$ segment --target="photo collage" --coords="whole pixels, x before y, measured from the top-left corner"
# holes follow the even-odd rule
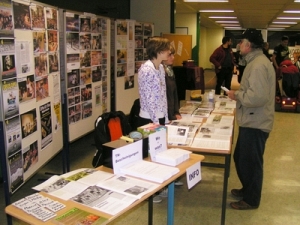
[[[96,104],[92,102],[96,99],[93,95],[93,90],[96,87],[95,82],[101,82],[102,92],[102,112],[108,111],[106,102],[107,94],[107,23],[107,19],[101,17],[80,15],[72,13],[66,13],[66,42],[67,76],[68,109],[69,124],[73,124],[81,120],[92,116],[93,108]]]

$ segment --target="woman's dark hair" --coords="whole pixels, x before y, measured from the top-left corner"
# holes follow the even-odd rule
[[[170,48],[170,43],[168,39],[161,37],[150,37],[147,41],[146,48],[146,52],[150,60],[154,58],[157,58],[157,54],[163,51],[169,50]]]

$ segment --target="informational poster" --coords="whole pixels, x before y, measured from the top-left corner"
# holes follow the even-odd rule
[[[45,104],[40,106],[40,112],[41,136],[41,149],[43,150],[48,144],[52,142],[52,126],[51,117],[52,119],[51,112],[51,103],[49,102]]]
[[[3,104],[4,118],[6,119],[12,117],[13,117],[19,114],[19,91],[18,87],[17,80],[15,77],[14,79],[6,80],[2,80],[2,92]]]
[[[13,37],[13,31],[14,27],[12,18],[12,9],[11,0],[1,0],[0,5],[0,15],[2,19],[1,18],[0,25],[0,36],[3,37]]]
[[[22,141],[21,131],[20,118],[18,115],[9,119],[5,120],[6,136],[7,151],[8,155],[9,156],[10,156],[21,150],[21,139]]]
[[[8,157],[10,176],[10,183],[11,191],[12,193],[16,191],[23,183],[24,181],[24,176],[22,164],[22,155],[20,150],[19,152],[9,157]]]

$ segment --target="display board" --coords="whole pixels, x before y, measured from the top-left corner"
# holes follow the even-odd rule
[[[149,37],[153,36],[154,31],[154,27],[153,23],[147,23],[137,22],[133,20],[115,20],[115,39],[115,89],[116,97],[115,95],[116,110],[122,110],[125,114],[129,114],[132,106],[135,99],[139,98],[137,72],[143,62],[147,60],[147,57],[145,49],[145,43]]]
[[[64,22],[62,35],[63,39],[64,52],[61,52],[64,56],[63,60],[64,64],[62,78],[65,82],[62,86],[62,92],[67,94],[67,98],[66,102],[68,110],[67,114],[69,127],[68,126],[69,142],[73,141],[94,130],[94,125],[96,120],[101,114],[110,110],[110,77],[108,73],[110,66],[110,19],[104,17],[100,17],[89,13],[85,13],[66,11],[62,11]]]
[[[176,34],[162,34],[162,36],[168,39],[174,47],[176,51],[175,53],[175,57],[173,66],[182,66],[183,61],[188,61],[186,60],[192,59],[192,35]]]
[[[62,118],[61,111],[60,90],[59,49],[58,10],[54,7],[48,6],[38,2],[18,1],[1,1],[1,13],[11,19],[5,20],[5,29],[0,29],[1,37],[0,45],[1,91],[1,121],[4,121],[4,137],[6,156],[9,191],[13,193],[19,188],[40,168],[62,149],[63,145]]]

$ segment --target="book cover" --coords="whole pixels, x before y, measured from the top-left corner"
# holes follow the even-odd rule
[[[59,225],[71,225],[69,224],[83,225],[87,224],[92,225],[100,225],[104,223],[107,219],[108,218],[101,217],[92,213],[76,208],[72,208],[72,209],[61,215],[54,218],[54,222]]]

